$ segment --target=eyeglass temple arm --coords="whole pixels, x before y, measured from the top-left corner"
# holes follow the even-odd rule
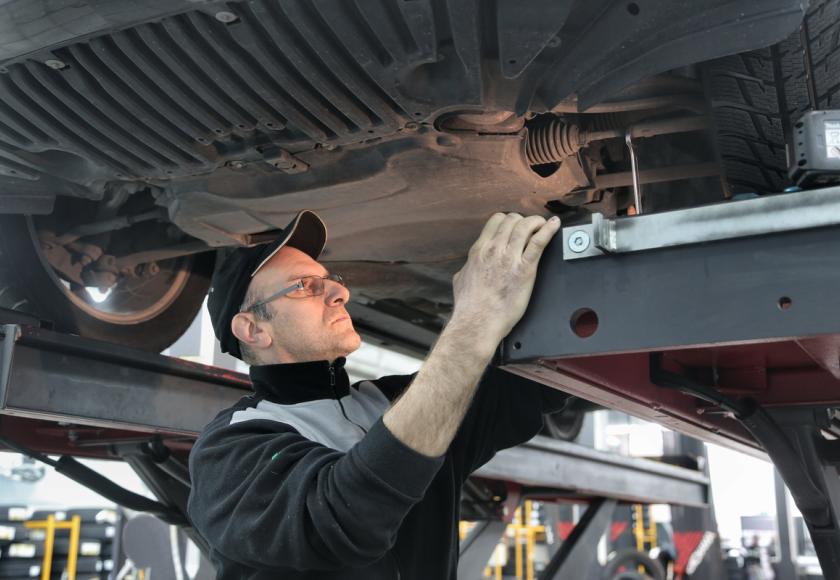
[[[292,292],[299,289],[303,289],[303,284],[301,280],[300,280],[293,285],[283,289],[267,297],[262,300],[256,302],[248,308],[251,309],[260,305],[270,302],[275,299],[288,294]]]

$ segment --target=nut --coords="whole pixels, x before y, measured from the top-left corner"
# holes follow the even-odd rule
[[[577,230],[571,234],[568,240],[568,246],[571,251],[577,253],[582,253],[589,249],[591,241],[588,233],[582,230]]]
[[[144,263],[141,275],[147,278],[155,276],[160,273],[160,268],[157,262],[149,262],[145,264]]]
[[[239,20],[238,16],[231,12],[225,11],[220,11],[215,14],[215,18],[219,21],[223,23],[228,24],[235,22]]]

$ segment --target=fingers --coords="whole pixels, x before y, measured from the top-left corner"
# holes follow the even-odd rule
[[[496,213],[489,218],[479,237],[473,245],[473,251],[491,244],[503,248],[509,248],[512,254],[521,255],[524,262],[531,263],[538,262],[543,250],[560,227],[560,220],[553,218],[547,222],[542,216],[530,216],[526,218],[517,213]]]
[[[492,239],[496,233],[500,225],[506,217],[506,214],[502,213],[495,213],[487,221],[480,235],[473,246],[476,247],[481,247]]]
[[[519,213],[508,213],[499,225],[497,230],[493,238],[493,242],[503,248],[507,246],[512,232],[515,227],[523,218]]]
[[[529,264],[537,264],[545,248],[560,228],[560,220],[555,216],[549,220],[531,237],[529,242],[523,253],[522,261]]]
[[[529,217],[521,219],[515,224],[508,243],[510,250],[518,256],[522,255],[525,247],[532,235],[542,227],[547,221],[541,216],[529,216]]]

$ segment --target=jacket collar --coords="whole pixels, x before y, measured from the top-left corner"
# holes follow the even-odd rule
[[[253,366],[250,369],[250,377],[256,393],[280,404],[291,404],[320,399],[336,399],[346,396],[349,392],[349,378],[344,366],[346,359],[342,357],[331,363],[325,360],[321,361]]]

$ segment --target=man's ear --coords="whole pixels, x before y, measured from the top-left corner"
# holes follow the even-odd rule
[[[231,321],[231,330],[235,337],[242,342],[253,348],[265,348],[270,346],[272,342],[272,336],[259,324],[254,315],[248,312],[240,312],[235,315]]]

